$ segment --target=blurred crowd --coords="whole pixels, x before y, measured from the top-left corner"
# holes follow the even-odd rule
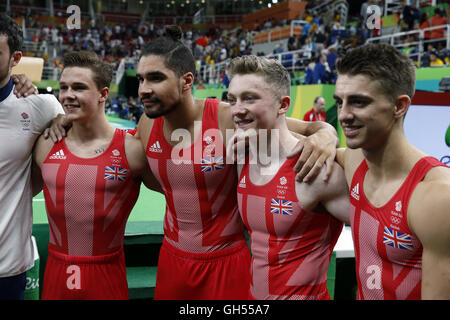
[[[365,43],[368,38],[381,35],[383,30],[369,29],[365,26],[368,5],[377,5],[383,11],[385,0],[367,0],[362,4],[358,14],[347,18],[347,25],[341,25],[339,13],[335,12],[332,20],[324,21],[320,11],[317,15],[317,8],[324,1],[310,0],[303,15],[297,19],[307,22],[303,27],[300,35],[291,37],[274,48],[271,56],[282,55],[282,62],[291,72],[295,84],[334,83],[336,78],[334,67],[335,61],[341,52]],[[19,11],[12,11],[12,17],[25,17],[27,28],[36,31],[27,38],[41,48],[51,44],[59,50],[57,56],[52,59],[45,58],[47,66],[59,67],[60,58],[65,52],[75,50],[93,50],[117,69],[121,61],[125,58],[125,68],[135,69],[143,45],[147,42],[163,33],[164,26],[160,25],[131,23],[112,24],[101,21],[91,21],[80,29],[68,30],[64,24],[41,24],[35,18],[43,14],[30,8]],[[231,30],[216,28],[206,30],[185,30],[184,41],[192,50],[197,62],[197,71],[208,65],[225,65],[218,73],[219,85],[227,89],[229,81],[226,66],[229,60],[237,56],[249,54],[268,55],[262,52],[253,52],[253,37],[260,31],[282,26],[289,25],[291,21],[277,21],[272,19],[262,22],[252,30],[243,30],[239,26]],[[402,51],[407,54],[421,67],[450,65],[449,56],[445,41],[434,41],[444,37],[444,31],[439,29],[423,33],[423,39],[427,42],[420,60],[418,61],[418,33],[407,34],[400,39]],[[416,1],[403,0],[396,13],[398,31],[403,32],[418,30],[449,23],[448,12],[438,6],[431,16],[416,6]],[[108,112],[115,113],[125,119],[138,118],[141,107],[136,99],[116,98],[108,104]],[[198,71],[196,89],[204,89],[209,82]],[[437,1],[439,5],[446,1]],[[324,14],[328,7],[323,7]],[[61,17],[61,11],[56,13]]]
[[[122,119],[135,122],[137,124],[144,111],[140,100],[134,97],[117,96],[115,97],[109,97],[106,103],[105,112],[109,115],[115,115]]]

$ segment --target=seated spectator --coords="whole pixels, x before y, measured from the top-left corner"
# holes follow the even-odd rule
[[[316,63],[315,64],[314,60],[310,60],[312,61],[308,63],[305,73],[305,84],[314,84],[314,76],[313,76]]]
[[[288,51],[292,51],[296,50],[296,39],[294,35],[293,35],[288,38],[288,42],[287,45]]]
[[[434,67],[436,66],[441,67],[439,66],[444,66],[444,62],[438,57],[437,51],[432,51],[430,55],[430,67]]]
[[[422,67],[429,67],[430,65],[430,55],[433,50],[435,50],[432,44],[428,44],[427,47],[427,49],[422,56],[422,59],[420,65]]]
[[[430,20],[430,23],[432,27],[443,25],[447,24],[447,20],[445,16],[445,12],[439,8],[436,8],[433,15]],[[433,39],[444,38],[445,34],[444,33],[445,29],[444,27],[442,28],[438,28],[431,31],[431,39]]]
[[[282,53],[285,51],[283,47],[283,43],[281,42],[279,43],[278,43],[273,51],[273,54],[277,54]]]
[[[413,55],[418,52],[418,48],[417,46],[413,44],[414,40],[414,37],[411,35],[406,36],[405,45],[401,50],[401,52],[408,56]]]

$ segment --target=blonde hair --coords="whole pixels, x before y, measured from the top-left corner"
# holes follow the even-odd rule
[[[245,56],[237,57],[232,60],[230,64],[230,81],[235,75],[254,74],[258,74],[263,76],[264,80],[273,87],[274,94],[278,97],[290,95],[290,86],[291,82],[289,74],[285,67],[277,60],[253,55],[247,55]]]

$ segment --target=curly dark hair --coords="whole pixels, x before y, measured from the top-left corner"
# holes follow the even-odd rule
[[[23,32],[20,26],[11,18],[5,14],[1,13],[0,16],[0,35],[6,36],[10,52],[10,57],[14,52],[22,50],[23,42]]]

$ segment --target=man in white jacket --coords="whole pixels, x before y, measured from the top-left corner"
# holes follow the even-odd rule
[[[33,247],[31,238],[32,224],[32,187],[30,175],[31,171],[31,156],[34,143],[39,136],[58,113],[65,113],[54,95],[31,95],[25,98],[18,98],[13,94],[16,89],[11,76],[11,69],[18,64],[22,56],[21,50],[23,42],[22,31],[15,21],[5,15],[0,15],[0,187],[0,300],[23,299],[26,279],[25,273],[34,264]]]

